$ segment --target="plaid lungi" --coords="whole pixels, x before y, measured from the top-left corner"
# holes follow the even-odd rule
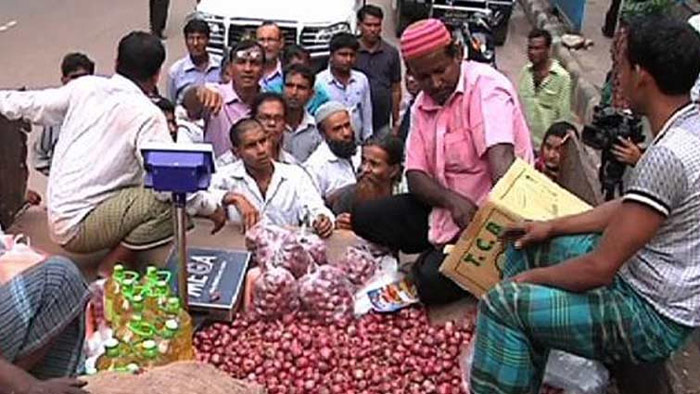
[[[667,357],[682,345],[692,329],[669,320],[658,313],[645,301],[621,277],[616,277],[613,284],[583,293],[577,293],[539,285],[514,283],[507,280],[497,285],[480,300],[474,358],[471,371],[470,389],[473,394],[492,393],[538,393],[549,349],[557,349],[610,364],[621,361],[634,362],[658,361]],[[509,247],[504,266],[504,275],[509,278],[528,269],[556,264],[591,251],[598,242],[598,234],[557,238],[548,243],[519,251]]]
[[[63,257],[52,257],[17,276],[10,281],[0,286],[0,356],[11,362],[20,360],[40,349],[49,348],[44,358],[29,372],[37,378],[44,379],[74,375],[81,359],[85,330],[84,310],[89,297],[88,287],[81,273],[73,263]]]
[[[105,249],[111,249],[121,244],[132,250],[144,250],[159,246],[170,241],[173,236],[172,210],[170,204],[156,198],[156,193],[151,190],[140,187],[131,187],[119,191],[116,195],[105,201],[92,210],[80,225],[78,234],[67,244],[63,246],[66,250],[76,253],[89,253]]]

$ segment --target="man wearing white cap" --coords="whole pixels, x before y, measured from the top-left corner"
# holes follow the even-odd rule
[[[340,189],[356,182],[356,171],[359,165],[359,159],[353,126],[349,111],[342,103],[331,101],[318,108],[315,118],[318,128],[324,138],[324,140],[304,164],[307,171],[311,176],[327,204],[331,203],[334,197],[334,193]]]

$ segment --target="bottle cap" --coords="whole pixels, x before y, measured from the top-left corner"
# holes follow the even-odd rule
[[[173,319],[170,319],[166,321],[165,324],[166,329],[174,331],[178,330],[179,326],[178,322],[177,321]]]
[[[156,342],[153,340],[145,340],[142,344],[143,349],[146,350],[152,350],[156,348]]]
[[[107,349],[113,349],[118,347],[119,346],[119,342],[118,340],[114,338],[110,338],[105,341],[104,346]]]
[[[137,363],[131,363],[126,366],[127,373],[128,372],[134,374],[139,373],[137,372],[141,369],[140,368]]]

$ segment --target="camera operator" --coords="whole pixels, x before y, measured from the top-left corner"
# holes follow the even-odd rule
[[[473,394],[537,392],[548,352],[554,348],[609,364],[625,362],[652,362],[664,360],[683,345],[695,328],[700,326],[700,163],[700,108],[690,102],[690,90],[700,70],[700,35],[685,23],[669,19],[651,19],[630,22],[620,54],[621,86],[634,112],[648,117],[654,139],[634,169],[624,196],[581,214],[543,222],[532,222],[506,230],[504,235],[516,239],[515,246],[507,249],[503,266],[505,279],[480,299],[474,359],[472,363],[470,389]]]

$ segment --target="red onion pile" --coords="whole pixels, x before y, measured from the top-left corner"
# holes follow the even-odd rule
[[[373,256],[369,250],[359,247],[354,246],[347,248],[346,253],[342,259],[333,264],[346,273],[348,280],[355,286],[360,287],[368,281],[373,276],[377,269],[379,264],[378,260]]]
[[[272,321],[254,320],[250,317],[240,316],[231,324],[216,323],[195,335],[198,360],[211,363],[234,377],[265,385],[269,394],[295,394],[424,393],[453,394],[464,393],[458,357],[471,338],[473,317],[461,323],[449,322],[439,326],[430,326],[424,309],[408,308],[394,314],[369,314],[358,320],[342,319],[331,324],[326,324],[305,314],[283,316],[281,320]]]
[[[333,266],[327,265],[319,267],[313,272],[306,275],[299,280],[299,295],[303,307],[307,311],[314,317],[326,322],[336,321],[352,315],[354,306],[353,290],[353,286],[345,277],[345,273],[341,270]]]
[[[263,272],[261,276],[256,280],[253,290],[252,312],[258,316],[266,319],[279,317],[284,314],[296,311],[299,307],[299,296],[297,283],[293,275],[287,270],[283,268],[273,268]]]

